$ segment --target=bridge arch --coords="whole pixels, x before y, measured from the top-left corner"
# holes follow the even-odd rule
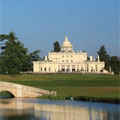
[[[9,93],[7,94],[11,96],[9,97],[15,98],[15,97],[14,93],[11,92],[7,90],[0,90],[0,94],[2,92]]]
[[[16,95],[16,91],[13,89],[8,88],[4,87],[1,87],[0,90],[0,92],[7,92],[13,96],[14,97],[18,96]]]

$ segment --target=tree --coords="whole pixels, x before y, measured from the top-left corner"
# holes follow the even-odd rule
[[[19,41],[17,37],[16,37],[14,32],[10,32],[9,36],[5,39],[9,40],[5,43],[5,47],[6,47],[2,52],[0,56],[0,71],[5,74],[7,73],[10,74],[19,74],[22,69],[23,69],[25,61],[28,59],[29,55],[27,55],[27,48],[24,48],[24,45]]]
[[[6,40],[4,39],[9,39],[9,35],[2,34],[1,36],[0,34],[0,42]]]
[[[98,52],[97,52],[100,58],[100,61],[104,61],[105,63],[105,69],[108,70],[109,70],[110,62],[110,57],[107,53],[105,46],[103,46],[105,45],[101,46]]]
[[[60,49],[60,45],[58,41],[54,42],[54,52],[60,52],[61,48]]]
[[[0,34],[0,42],[6,41],[5,40],[9,39],[9,35],[2,34],[1,36]],[[5,43],[1,43],[0,46],[0,47],[2,50],[6,48],[4,44]]]
[[[34,51],[31,53],[30,54],[32,58],[32,61],[37,61],[41,59],[39,55],[40,51],[41,50],[37,50],[35,51]]]
[[[26,59],[24,63],[24,67],[23,67],[22,71],[26,72],[27,71],[33,71],[33,61],[37,61],[41,60],[40,55],[39,57],[40,50],[35,50],[37,51],[34,51],[28,55],[27,54]]]
[[[112,72],[113,70],[115,74],[119,74],[120,68],[120,59],[116,56],[112,56],[110,61]]]

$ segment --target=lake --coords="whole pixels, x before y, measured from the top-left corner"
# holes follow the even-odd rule
[[[48,100],[30,99],[18,99],[14,98],[12,99],[0,99],[0,120],[119,120],[120,116],[120,110],[119,112],[120,105],[116,104],[97,103],[77,101],[60,101]]]

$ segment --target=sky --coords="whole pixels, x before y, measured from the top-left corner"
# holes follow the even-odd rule
[[[53,43],[58,40],[61,45],[67,35],[69,40],[71,42],[74,48],[74,51],[87,51],[88,56],[92,55],[97,58],[97,52],[103,44],[104,45],[108,53],[112,56],[116,55],[119,56],[119,49],[120,45],[119,40],[119,0],[0,0],[0,34],[9,34],[12,30],[19,39],[29,50],[29,52],[36,50],[41,50],[40,56],[48,55],[46,54],[53,50]]]

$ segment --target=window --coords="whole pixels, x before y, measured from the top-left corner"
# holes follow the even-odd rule
[[[46,68],[44,68],[44,71],[46,71]]]
[[[81,67],[81,71],[83,71],[83,67]]]
[[[64,55],[61,56],[64,58]]]
[[[61,61],[64,62],[64,60]]]
[[[73,60],[70,61],[73,62]]]
[[[69,62],[67,59],[66,62]]]

